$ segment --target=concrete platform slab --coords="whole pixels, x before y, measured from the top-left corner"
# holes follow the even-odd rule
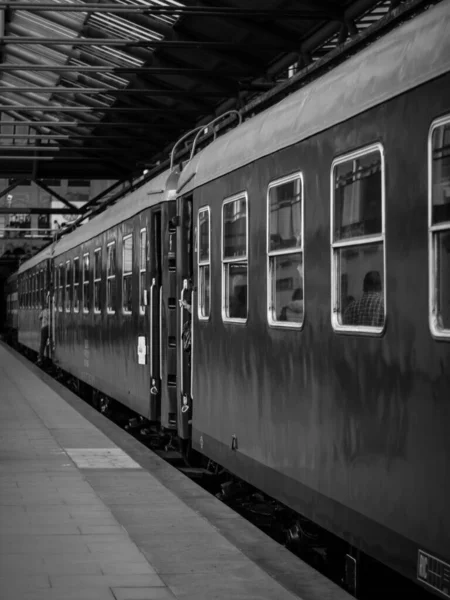
[[[117,427],[13,351],[0,344],[0,600],[242,600],[349,600],[349,596],[285,550]]]

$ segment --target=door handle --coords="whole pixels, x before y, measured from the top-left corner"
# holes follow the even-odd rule
[[[156,284],[156,280],[157,279],[153,278],[150,288],[150,374],[152,379],[154,379],[154,365],[153,336],[154,314],[154,288]]]

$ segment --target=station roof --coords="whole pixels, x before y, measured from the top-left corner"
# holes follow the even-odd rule
[[[242,109],[263,93],[269,97],[298,70],[306,70],[356,38],[387,13],[406,4],[414,6],[426,3],[421,0],[255,0],[243,3],[236,0],[202,0],[0,0],[0,163],[3,177],[109,179],[129,179],[166,161],[173,145],[184,133],[231,109]]]

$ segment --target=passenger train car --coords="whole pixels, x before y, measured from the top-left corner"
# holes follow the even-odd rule
[[[450,34],[450,4],[445,0],[398,27],[347,61],[221,137],[193,157],[180,174],[164,172],[109,210],[24,263],[19,270],[19,342],[37,348],[37,311],[51,277],[53,284],[52,361],[101,394],[112,397],[177,435],[194,449],[382,563],[444,596],[450,597],[450,477]],[[191,344],[184,334],[192,317]]]

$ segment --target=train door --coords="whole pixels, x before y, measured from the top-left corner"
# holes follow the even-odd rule
[[[150,379],[151,384],[150,393],[150,404],[149,419],[152,421],[160,420],[161,410],[162,382],[162,315],[163,307],[162,296],[163,292],[162,281],[162,215],[160,207],[155,207],[150,214],[150,229],[149,242],[150,262],[149,319],[149,357]]]
[[[55,294],[56,282],[56,274],[53,270],[53,262],[49,260],[44,271],[44,292],[46,295],[46,304],[49,316],[49,332],[47,342],[47,346],[45,354],[47,357],[53,360],[55,348],[56,332],[56,312],[57,310]]]
[[[180,437],[186,440],[190,438],[191,434],[192,404],[192,381],[193,317],[194,295],[193,264],[193,207],[192,196],[178,198],[177,210],[179,227],[177,233],[177,265],[179,298],[178,315],[178,329],[179,333],[177,387],[178,405],[178,432]]]

